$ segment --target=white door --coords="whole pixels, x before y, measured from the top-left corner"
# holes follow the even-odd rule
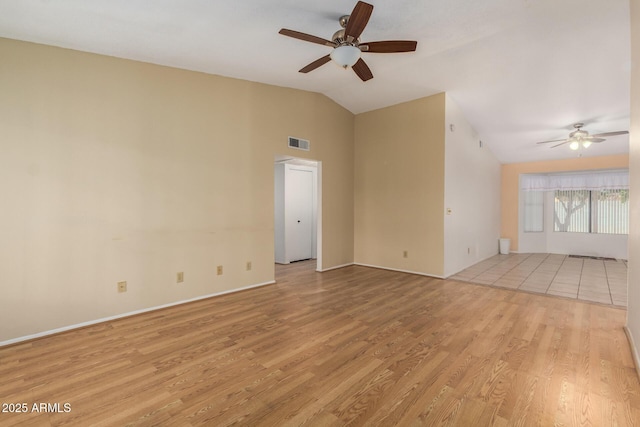
[[[307,259],[312,258],[313,213],[313,172],[309,170],[299,169],[292,165],[288,171],[285,181],[286,189],[285,213],[286,219],[286,250],[288,262]]]

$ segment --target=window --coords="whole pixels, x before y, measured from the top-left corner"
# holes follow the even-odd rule
[[[554,231],[561,232],[596,233],[621,234],[628,234],[628,227],[629,207],[628,200],[629,190],[556,190],[554,201]]]
[[[594,204],[592,211],[592,232],[599,233],[622,234],[628,234],[629,222],[629,190],[603,190],[598,192],[594,191],[592,197]]]
[[[543,232],[544,204],[544,192],[538,191],[524,191],[524,226],[523,228],[524,232]]]
[[[590,232],[589,225],[589,214],[590,196],[591,192],[587,190],[556,190],[554,202],[554,231],[561,232],[581,232],[586,233]]]

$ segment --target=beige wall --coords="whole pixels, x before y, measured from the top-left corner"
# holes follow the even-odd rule
[[[355,117],[355,263],[442,276],[444,271],[444,164],[445,94],[438,94],[433,96],[361,114]],[[403,257],[403,251],[408,251],[408,258]]]
[[[0,303],[0,342],[89,321],[274,280],[273,215],[273,164],[276,153],[310,158],[322,161],[323,193],[323,268],[353,262],[353,115],[323,95],[0,38],[0,194],[4,195],[0,215],[0,276],[3,282]],[[311,151],[307,153],[285,147],[288,134],[311,140]],[[116,293],[116,281],[128,281],[128,293]],[[176,272],[184,271],[185,283],[176,284]],[[224,265],[224,275],[215,275],[216,265]],[[246,261],[252,261],[253,271],[245,271]]]
[[[631,338],[637,368],[640,368],[640,237],[640,108],[640,2],[631,0],[631,54],[632,58],[631,79],[631,118],[630,141],[630,229],[629,237],[628,292],[627,329]]]
[[[511,250],[518,251],[518,214],[519,174],[585,170],[592,170],[612,168],[627,168],[629,164],[629,155],[615,155],[613,156],[588,157],[560,160],[520,163],[502,164],[501,204],[501,216],[502,220],[501,237],[511,238]]]

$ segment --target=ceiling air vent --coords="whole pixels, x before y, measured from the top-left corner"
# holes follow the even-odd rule
[[[293,137],[289,137],[288,140],[288,147],[302,150],[309,151],[309,144],[310,144],[308,140],[301,139]]]

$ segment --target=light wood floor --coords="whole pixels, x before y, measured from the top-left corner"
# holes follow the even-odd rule
[[[626,310],[608,306],[355,266],[316,274],[311,262],[278,267],[277,284],[123,319],[0,349],[0,402],[9,403],[48,403],[71,404],[69,413],[0,413],[0,425],[160,425],[164,426],[223,425],[372,425],[541,426],[564,425],[622,426],[640,424],[640,388],[623,328]]]

